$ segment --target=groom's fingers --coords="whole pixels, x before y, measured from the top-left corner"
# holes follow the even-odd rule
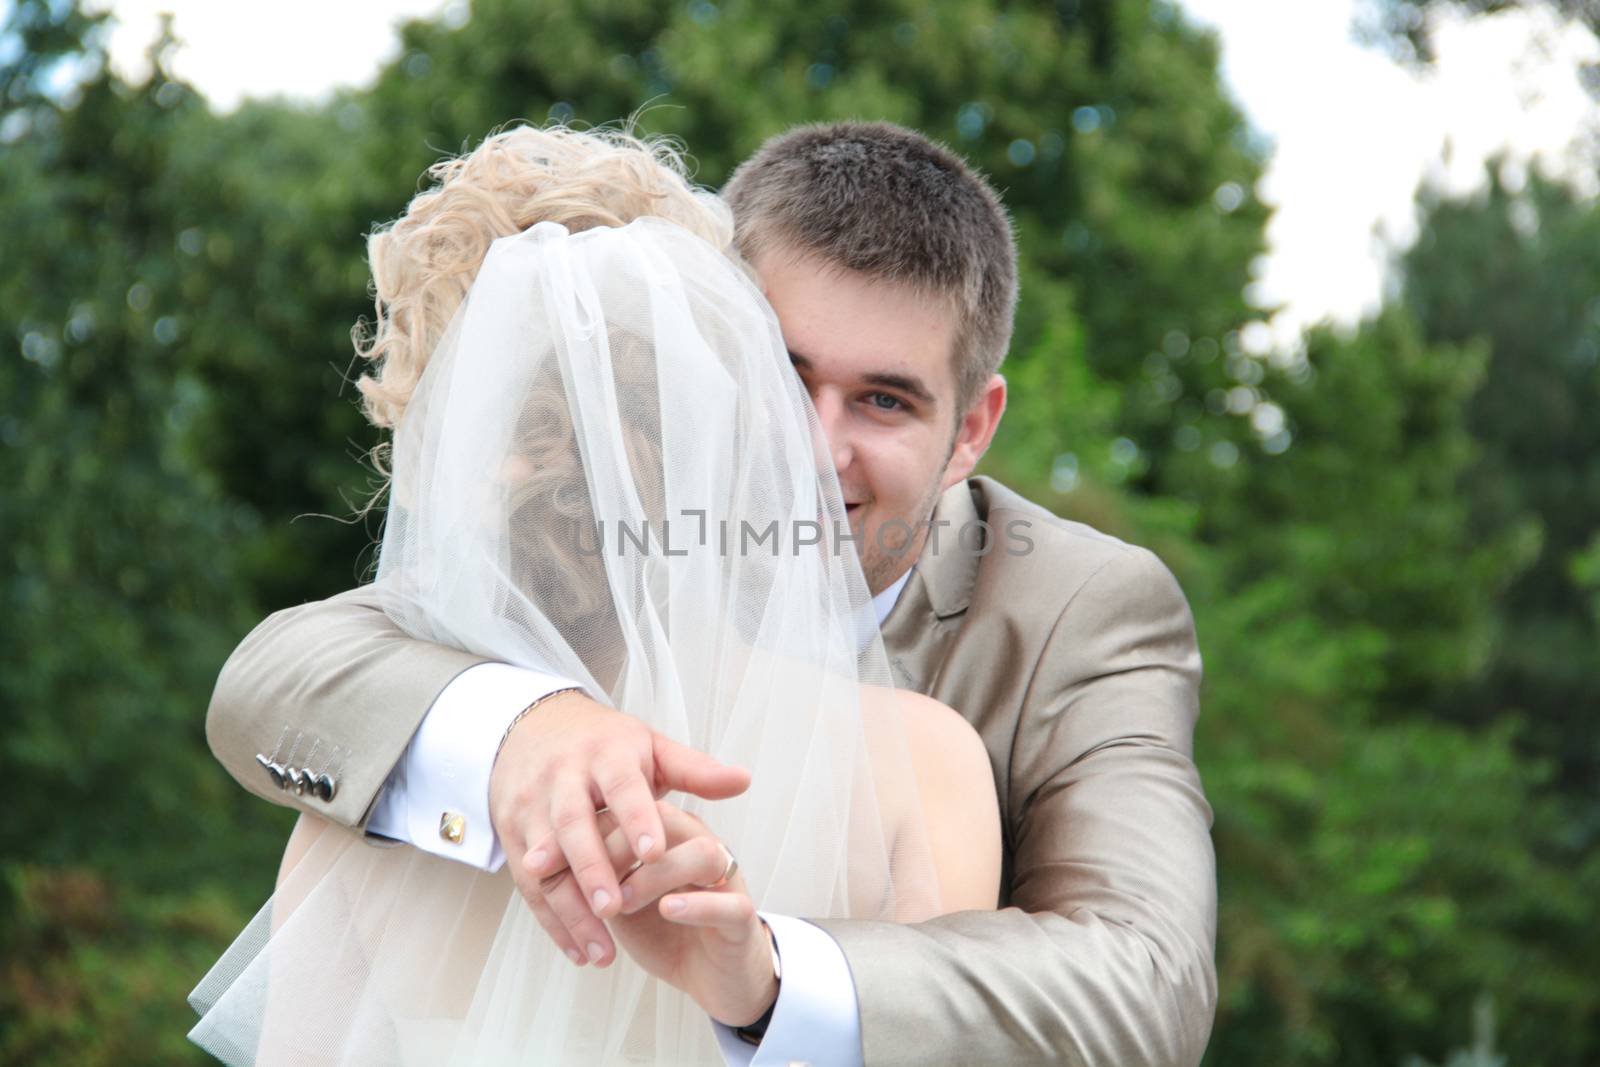
[[[574,944],[581,947],[581,953],[585,961],[602,966],[609,964],[615,957],[615,947],[606,925],[594,916],[587,903],[581,890],[570,872],[564,872],[543,882],[543,899],[558,922]]]
[[[594,806],[587,783],[575,777],[561,780],[553,789],[551,801],[551,821],[558,847],[595,918],[607,918],[616,914],[620,905],[620,894],[616,876],[598,829]]]
[[[665,849],[665,835],[655,798],[637,760],[622,754],[601,756],[594,764],[593,777],[600,790],[609,814],[623,830],[637,859],[649,861],[659,857]]]
[[[550,907],[541,892],[536,892],[531,895],[525,894],[525,898],[541,927],[560,950],[576,965],[582,965],[586,960],[585,954],[578,948],[576,940]]]
[[[567,869],[566,858],[560,851],[555,833],[548,833],[526,850],[525,866],[528,872],[538,879],[550,878]],[[624,870],[634,857],[622,835],[615,817],[608,808],[596,809],[596,824],[608,850],[615,854],[617,847],[629,850],[628,860],[620,865],[613,863],[614,869]],[[666,801],[657,801],[658,805],[666,806]]]
[[[616,823],[625,827],[636,858],[651,860],[661,855],[670,839],[687,836],[661,820],[666,816],[693,819],[658,797],[675,790],[689,793],[708,799],[724,799],[741,794],[750,786],[751,774],[743,768],[725,765],[709,756],[657,734],[654,738],[655,781],[653,790],[632,764],[614,760],[596,761],[592,774],[607,805],[597,814],[592,801],[569,784],[566,799],[573,812],[597,815],[603,821],[599,831],[608,834]],[[562,819],[572,814],[560,809],[553,788],[549,822],[533,819],[524,826],[529,871],[537,877],[549,877],[571,865],[572,856],[566,844],[577,832],[569,827],[566,841],[562,836]],[[643,836],[651,839],[647,848],[640,849]],[[585,856],[594,856],[595,850],[587,850]]]
[[[750,786],[750,773],[743,768],[726,765],[708,755],[678,743],[658,733],[653,735],[653,749],[657,796],[677,789],[707,799],[725,799],[742,793]]]
[[[671,849],[658,861],[647,864],[629,876],[625,883],[629,890],[623,910],[627,915],[639,911],[667,893],[686,887],[713,885],[720,879],[727,867],[728,853],[713,836],[696,836]]]
[[[514,883],[542,927],[559,949],[577,964],[583,964],[585,955],[565,926],[555,915],[545,900],[540,873],[532,869],[531,853],[522,850],[519,842],[516,846],[507,841],[508,855],[507,863]]]
[[[760,931],[760,925],[754,903],[747,894],[710,891],[695,891],[669,895],[662,898],[658,906],[661,916],[678,924],[714,929],[732,944],[742,944]]]
[[[614,944],[604,923],[595,917],[570,871],[566,870],[554,835],[547,835],[531,849],[527,850],[513,870],[514,879],[541,927],[556,945],[574,964],[595,963],[603,966],[615,958]],[[608,855],[617,871],[625,871],[633,858],[619,832],[613,830],[614,843],[607,837]],[[609,829],[615,825],[607,812],[596,816],[603,828]],[[556,874],[548,873],[551,867],[556,867]],[[547,858],[553,854],[556,862]]]

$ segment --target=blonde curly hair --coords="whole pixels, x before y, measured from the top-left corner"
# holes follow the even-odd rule
[[[357,382],[367,419],[382,429],[397,426],[434,349],[470,287],[493,242],[544,221],[558,222],[574,232],[600,226],[621,226],[641,216],[664,217],[726,252],[733,243],[733,217],[720,200],[690,184],[681,152],[669,141],[641,139],[624,130],[518,126],[491,134],[472,152],[434,164],[426,174],[434,184],[411,201],[402,217],[371,234],[367,246],[376,311],[374,323],[359,322],[352,333],[357,355],[373,366]],[[373,452],[374,465],[387,477],[387,444]]]

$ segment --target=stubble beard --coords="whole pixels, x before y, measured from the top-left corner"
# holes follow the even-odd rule
[[[942,492],[941,484],[944,469],[941,465],[939,476],[933,480],[916,507],[907,515],[889,516],[873,530],[861,530],[860,559],[870,595],[876,596],[890,586],[916,562],[926,544],[928,532],[927,523]],[[897,518],[913,530],[903,549],[890,543],[880,546],[878,532],[885,524],[894,523]],[[895,529],[898,533],[902,528],[897,525]]]

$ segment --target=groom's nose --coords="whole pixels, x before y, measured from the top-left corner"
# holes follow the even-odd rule
[[[853,448],[850,443],[844,400],[839,394],[829,390],[819,390],[813,397],[814,406],[836,470],[841,471],[845,470],[853,458]]]

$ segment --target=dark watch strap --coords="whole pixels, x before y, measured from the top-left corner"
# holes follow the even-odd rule
[[[749,1044],[759,1046],[763,1040],[773,1017],[777,1002],[776,996],[773,1002],[759,1018],[746,1026],[733,1028],[735,1035]],[[765,921],[761,919],[763,930],[767,935],[772,958],[774,976],[781,988],[782,972],[781,960],[777,947],[776,940]]]
[[[760,1018],[747,1026],[735,1028],[734,1032],[739,1038],[751,1045],[760,1045],[771,1022],[776,1006],[776,1000]]]

